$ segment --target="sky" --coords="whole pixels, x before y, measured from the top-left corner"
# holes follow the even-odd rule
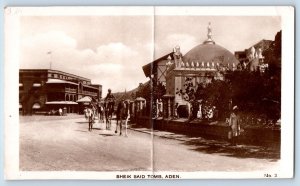
[[[266,16],[262,17],[246,16],[242,17],[224,16],[80,16],[22,16],[20,23],[20,39],[21,43],[20,47],[20,68],[31,69],[39,69],[37,68],[49,69],[51,64],[52,69],[59,70],[85,77],[91,79],[93,84],[101,84],[103,87],[103,93],[106,94],[108,88],[112,88],[112,92],[126,91],[136,88],[140,83],[144,83],[148,80],[143,73],[142,66],[149,63],[158,58],[171,52],[176,45],[180,45],[183,55],[196,46],[202,43],[207,37],[207,27],[209,22],[211,22],[212,32],[212,37],[216,44],[220,45],[232,52],[248,48],[262,39],[274,40],[276,33],[281,30],[281,24],[280,17],[276,17]]]

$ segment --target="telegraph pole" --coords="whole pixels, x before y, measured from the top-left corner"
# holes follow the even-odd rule
[[[50,71],[52,68],[52,51],[48,51],[47,54],[50,55]]]

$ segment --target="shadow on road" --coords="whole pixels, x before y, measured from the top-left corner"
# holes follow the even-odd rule
[[[281,158],[280,157],[280,148],[278,147],[252,146],[254,145],[243,145],[231,146],[228,142],[224,141],[209,140],[202,138],[200,139],[193,139],[185,141],[184,144],[193,146],[192,150],[193,150],[204,153],[211,154],[219,154],[224,156],[240,158],[249,158],[266,159],[270,161],[276,161]]]
[[[200,136],[176,133],[169,132],[156,130],[152,130],[155,136],[170,139],[178,140],[182,141],[182,144],[186,145],[191,146],[191,150],[203,153],[212,154],[216,154],[224,156],[240,158],[248,158],[265,159],[271,162],[276,161],[280,159],[280,144],[273,143],[265,144],[249,144],[245,141],[241,141],[241,143],[236,146],[231,146],[227,140],[223,139],[219,139],[213,136],[206,136],[204,135]],[[150,129],[143,129],[144,132],[149,133]]]
[[[101,136],[108,137],[112,136],[116,136],[113,134],[99,134]]]
[[[93,127],[92,130],[105,130],[105,129]]]
[[[81,124],[88,124],[88,121],[84,121],[86,122],[76,122],[74,123]]]
[[[83,132],[87,132],[89,131],[80,130],[76,130],[74,131]]]

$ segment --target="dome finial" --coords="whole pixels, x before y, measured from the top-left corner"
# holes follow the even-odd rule
[[[212,39],[212,34],[211,23],[210,21],[207,28],[208,30],[208,35],[207,33],[208,39]]]
[[[215,43],[212,39],[212,33],[211,22],[209,22],[207,29],[208,33],[207,34],[208,39],[205,41],[204,40],[204,44],[215,44]]]

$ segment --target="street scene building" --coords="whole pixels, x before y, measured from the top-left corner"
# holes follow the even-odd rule
[[[239,63],[233,54],[226,49],[216,44],[212,37],[212,30],[210,24],[208,27],[207,39],[201,44],[195,47],[188,52],[183,56],[180,51],[180,46],[175,47],[174,57],[174,61],[170,60],[167,64],[167,78],[166,91],[167,95],[164,97],[165,105],[171,105],[171,108],[165,109],[165,113],[169,113],[166,117],[173,116],[175,115],[174,111],[174,107],[176,104],[176,107],[187,106],[188,100],[196,98],[189,97],[194,93],[195,93],[199,86],[205,86],[210,83],[214,80],[225,80],[221,72],[225,72],[227,70],[236,70]],[[173,112],[169,112],[170,109]],[[180,115],[181,118],[181,112]]]
[[[90,79],[57,70],[45,69],[20,69],[19,76],[19,110],[22,115],[43,114],[48,114],[52,110],[58,111],[60,107],[66,113],[78,113],[80,107],[82,111],[82,107],[78,101],[81,102],[81,99],[91,99],[100,100],[102,93],[102,86],[97,84],[97,85],[92,84]]]
[[[165,88],[164,94],[153,98],[155,102],[153,106],[156,110],[154,116],[158,116],[161,111],[163,118],[198,118],[202,119],[206,118],[214,118],[218,120],[218,111],[222,110],[221,115],[227,114],[234,105],[232,104],[242,104],[228,96],[225,110],[216,107],[215,103],[209,103],[205,109],[205,103],[208,100],[204,100],[203,91],[210,84],[217,81],[224,82],[229,81],[225,77],[236,71],[235,75],[237,78],[241,74],[245,75],[252,72],[264,73],[269,66],[270,61],[266,61],[264,55],[269,55],[274,52],[274,45],[280,41],[281,31],[276,34],[275,41],[263,39],[254,45],[243,51],[236,51],[234,54],[217,44],[213,39],[212,29],[210,23],[207,28],[207,39],[201,44],[193,48],[184,55],[180,52],[180,46],[175,46],[172,52],[144,66],[143,69],[145,76],[150,78],[153,83],[154,90],[159,85],[161,90]],[[272,64],[277,72],[280,66]],[[277,102],[277,108],[279,104],[278,97],[273,102]],[[226,85],[227,89],[230,86]],[[249,77],[254,79],[254,77]]]

